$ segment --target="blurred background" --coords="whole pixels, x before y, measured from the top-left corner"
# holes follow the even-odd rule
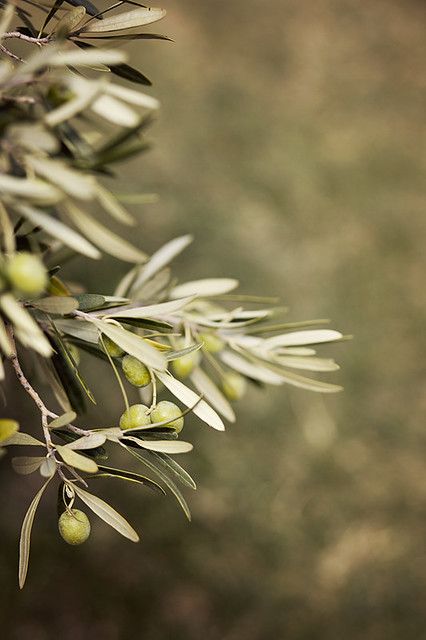
[[[64,546],[56,531],[55,491],[47,492],[35,523],[29,578],[22,594],[17,587],[17,541],[23,515],[39,482],[36,477],[12,477],[7,458],[1,462],[2,506],[0,577],[0,617],[3,637],[12,640],[139,640],[306,640],[396,640],[425,638],[426,562],[425,297],[425,78],[424,74],[426,5],[420,0],[264,0],[164,1],[169,16],[152,30],[170,35],[176,42],[143,42],[130,45],[132,61],[154,80],[153,94],[162,100],[161,115],[149,134],[155,146],[147,155],[123,167],[118,188],[159,193],[159,203],[131,209],[140,215],[140,246],[151,252],[174,236],[191,231],[196,241],[175,264],[178,277],[233,276],[240,279],[243,292],[279,296],[290,309],[288,320],[331,317],[333,327],[356,338],[327,350],[343,367],[329,379],[345,386],[344,393],[325,398],[288,387],[252,391],[239,410],[239,420],[222,436],[193,419],[186,430],[197,449],[183,461],[199,483],[198,491],[188,496],[194,517],[189,525],[173,500],[107,481],[100,491],[142,532],[142,544],[134,547],[93,517],[94,535],[81,549]],[[124,268],[117,261],[104,260],[102,266],[79,262],[67,274],[85,279],[88,290],[109,292]],[[89,415],[92,422],[107,414],[115,422],[122,408],[110,373],[100,368],[95,388],[103,404]],[[31,405],[19,394],[13,412],[30,431],[33,423]]]

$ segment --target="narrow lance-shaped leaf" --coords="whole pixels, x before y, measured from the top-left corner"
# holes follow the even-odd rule
[[[110,317],[117,318],[149,318],[174,314],[181,310],[195,298],[191,296],[185,298],[147,306],[120,310],[110,315]]]
[[[106,440],[106,436],[101,433],[94,432],[84,436],[66,445],[67,448],[74,450],[79,450],[94,449],[104,444]]]
[[[44,443],[30,435],[26,433],[21,432],[17,432],[6,440],[1,443],[1,446],[10,446],[14,445],[17,446],[39,446],[46,447],[45,443]]]
[[[67,211],[74,224],[97,246],[111,255],[127,262],[145,262],[147,255],[118,236],[110,230],[78,208],[71,203],[67,203]]]
[[[152,368],[162,370],[166,370],[167,362],[164,356],[157,350],[148,344],[143,338],[123,329],[122,327],[109,322],[93,319],[93,322],[102,333],[106,335],[123,349],[127,353],[139,359]]]
[[[99,22],[92,21],[83,28],[78,31],[81,33],[97,33],[113,31],[117,31],[144,26],[159,20],[164,17],[166,11],[158,8],[148,8],[143,7],[126,12],[120,13],[116,15],[105,18]]]
[[[106,477],[115,478],[144,485],[153,490],[165,495],[164,489],[157,483],[143,475],[125,470],[117,469],[102,465],[98,465],[99,471],[94,478],[101,478]]]
[[[21,590],[24,586],[27,574],[28,568],[31,538],[31,533],[35,515],[37,508],[44,491],[51,479],[50,477],[37,493],[31,503],[26,514],[22,525],[20,539],[19,566],[19,586]]]
[[[139,542],[139,537],[137,533],[133,528],[122,516],[103,500],[96,496],[82,489],[78,486],[74,484],[74,490],[77,495],[91,510],[119,533],[133,542]]]
[[[153,452],[146,451],[142,454],[129,447],[125,447],[129,453],[135,457],[144,464],[162,480],[166,486],[176,498],[188,520],[191,521],[191,514],[187,502],[179,489],[173,481],[160,469],[152,461],[152,459],[147,456],[157,455]]]
[[[193,238],[191,235],[186,235],[174,239],[162,246],[159,250],[154,253],[142,269],[132,284],[132,290],[136,290],[167,265],[178,255],[192,242]]]
[[[174,395],[184,404],[189,408],[193,407],[193,413],[210,426],[219,431],[224,431],[225,427],[223,422],[219,415],[203,400],[200,400],[196,393],[194,392],[181,382],[172,377],[169,373],[157,372],[156,374],[159,379],[170,392]]]
[[[184,283],[173,288],[169,296],[174,299],[192,295],[196,295],[202,297],[206,297],[226,294],[234,289],[239,285],[238,280],[227,278],[208,278]]]
[[[191,374],[190,377],[192,382],[196,388],[218,412],[231,422],[235,422],[235,414],[233,409],[226,397],[224,395],[209,377],[201,368],[197,367]]]
[[[95,461],[80,454],[65,446],[60,445],[56,445],[56,449],[59,454],[65,463],[70,466],[80,470],[87,473],[95,473],[98,471],[98,467]]]
[[[69,424],[75,420],[77,416],[75,412],[69,411],[56,418],[49,423],[48,427],[51,429],[60,428]]]
[[[50,235],[78,253],[97,260],[101,257],[101,253],[89,242],[81,235],[60,221],[41,211],[32,207],[21,205],[17,209],[23,216],[34,224],[40,227]]]
[[[142,440],[133,436],[124,436],[123,439],[135,442],[141,447],[151,451],[153,451],[171,454],[187,453],[193,449],[193,445],[187,442],[181,441],[159,440],[152,441]]]
[[[265,345],[269,348],[273,348],[281,346],[299,346],[324,343],[338,341],[343,337],[341,333],[335,330],[321,329],[312,330],[293,332],[272,337],[265,340]]]

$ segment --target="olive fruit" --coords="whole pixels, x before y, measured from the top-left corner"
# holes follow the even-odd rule
[[[78,509],[72,509],[63,512],[60,517],[58,523],[59,532],[64,541],[71,545],[78,545],[84,543],[89,537],[91,530],[90,521],[85,513]]]
[[[204,343],[203,346],[209,353],[217,353],[221,351],[224,347],[224,343],[216,334],[212,333],[204,333],[199,335],[199,339]]]
[[[48,283],[48,276],[47,271],[41,260],[35,255],[28,252],[22,252],[16,254],[10,258],[6,268],[7,276],[13,288],[23,295],[31,297],[37,297],[44,291]]]
[[[120,418],[119,425],[122,430],[126,430],[149,425],[151,422],[150,418],[148,414],[148,406],[141,404],[134,404],[124,411]]]
[[[113,358],[118,358],[123,356],[125,352],[123,349],[107,336],[103,335],[102,338],[103,344],[108,354]],[[101,344],[102,347],[102,343]]]
[[[190,375],[196,366],[199,364],[201,355],[199,351],[193,351],[172,361],[172,366],[173,370],[176,375],[181,378],[184,378]]]
[[[184,425],[184,420],[180,408],[175,404],[169,401],[160,401],[156,406],[151,413],[151,422],[154,423],[162,422],[169,420],[173,420],[163,426],[174,429],[178,433],[181,431]]]
[[[244,395],[246,391],[247,385],[246,379],[239,374],[234,372],[229,372],[224,375],[222,382],[222,387],[224,392],[228,399],[232,401],[239,400]]]
[[[127,354],[122,360],[122,370],[127,380],[133,385],[137,387],[144,387],[151,383],[151,376],[146,366],[139,360],[135,357]]]

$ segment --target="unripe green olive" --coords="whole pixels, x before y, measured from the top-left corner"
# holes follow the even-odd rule
[[[212,333],[204,333],[199,335],[200,341],[204,342],[203,347],[210,353],[217,353],[221,351],[224,347],[224,343],[216,334]]]
[[[108,354],[113,358],[117,358],[121,357],[126,353],[123,349],[107,336],[103,335],[102,340],[105,348]],[[100,342],[100,343],[102,347],[102,342]]]
[[[199,351],[194,351],[190,353],[174,360],[173,359],[172,366],[173,370],[176,375],[181,378],[184,378],[190,375],[196,366],[199,364],[201,356]]]
[[[139,360],[135,357],[127,354],[122,360],[122,370],[127,380],[133,385],[137,387],[144,387],[151,383],[151,376],[146,366]]]
[[[156,406],[151,413],[151,423],[163,422],[167,420],[172,420],[172,421],[163,426],[174,429],[178,434],[183,429],[184,423],[184,419],[182,415],[182,412],[177,405],[169,401],[160,401]],[[176,418],[175,421],[171,419]]]
[[[89,537],[91,530],[90,521],[85,513],[78,509],[73,509],[63,512],[61,515],[58,522],[58,526],[60,534],[64,541],[71,545],[78,545],[84,543]]]
[[[229,372],[224,375],[222,382],[222,387],[225,394],[229,400],[234,401],[238,400],[242,398],[246,391],[247,385],[246,379],[239,374],[234,372]]]
[[[7,276],[13,288],[20,292],[23,295],[30,297],[37,297],[44,291],[48,283],[48,276],[47,271],[41,260],[36,255],[26,252],[20,252],[11,257],[7,265]]]
[[[149,425],[151,422],[150,418],[148,414],[148,406],[141,404],[134,404],[129,407],[122,415],[120,418],[119,425],[122,430],[126,430]]]

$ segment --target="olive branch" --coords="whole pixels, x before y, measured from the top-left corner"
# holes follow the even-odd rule
[[[325,326],[329,321],[285,322],[278,300],[236,293],[238,281],[233,278],[205,278],[179,283],[171,271],[171,262],[193,242],[190,235],[174,238],[150,256],[111,230],[111,224],[136,225],[123,203],[127,200],[145,205],[152,201],[152,194],[118,194],[105,186],[121,161],[141,155],[149,146],[145,134],[160,103],[152,96],[141,92],[139,87],[151,85],[146,75],[128,64],[126,53],[114,45],[131,40],[170,40],[145,28],[163,18],[165,11],[132,2],[118,2],[100,11],[88,0],[48,1],[37,7],[29,0],[19,4],[1,2],[0,51],[4,58],[0,66],[0,298],[0,381],[12,372],[40,412],[41,440],[23,431],[13,417],[0,420],[0,453],[10,446],[43,448],[43,455],[20,455],[11,459],[14,470],[23,476],[37,472],[46,480],[30,504],[21,529],[19,583],[22,589],[27,575],[32,525],[40,499],[53,478],[57,478],[61,509],[58,531],[68,544],[84,543],[91,531],[87,515],[73,506],[76,498],[128,540],[140,540],[134,528],[113,507],[87,490],[92,480],[110,478],[134,482],[160,492],[172,492],[189,520],[190,511],[180,487],[196,489],[195,481],[173,456],[191,451],[193,444],[179,439],[188,413],[219,432],[236,419],[234,403],[244,396],[249,385],[291,385],[316,392],[334,393],[342,387],[299,372],[335,372],[339,367],[333,360],[316,353],[324,344],[344,341],[346,336]],[[97,403],[79,361],[81,350],[103,361],[116,379],[123,402],[123,412],[103,427],[80,426],[87,402]],[[129,270],[109,294],[88,291],[65,281],[61,265],[77,256],[97,261],[104,253],[130,264]],[[52,412],[24,372],[28,352],[36,358],[37,367],[58,407]],[[156,478],[103,464],[118,451],[124,450]],[[129,404],[126,388],[138,389],[140,403]]]

